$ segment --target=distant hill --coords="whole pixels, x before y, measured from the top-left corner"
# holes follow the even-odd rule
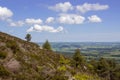
[[[85,66],[84,65],[82,66],[86,68],[84,69],[79,70],[72,67],[72,65],[70,65],[71,61],[70,59],[66,58],[63,56],[52,51],[41,49],[40,48],[37,44],[30,42],[25,41],[16,37],[10,35],[2,32],[0,32],[0,80],[71,80],[76,79],[74,80],[79,80],[79,78],[84,78],[81,80],[100,80],[100,78],[96,75],[94,76],[87,71],[87,67]],[[78,75],[79,72],[79,77]]]

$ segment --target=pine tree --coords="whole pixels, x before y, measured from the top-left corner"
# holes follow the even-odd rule
[[[43,49],[52,50],[51,46],[48,40],[46,40],[46,41],[43,45]]]
[[[73,56],[73,60],[76,67],[78,67],[78,66],[83,64],[84,60],[83,56],[81,54],[79,49],[77,49],[74,54]]]

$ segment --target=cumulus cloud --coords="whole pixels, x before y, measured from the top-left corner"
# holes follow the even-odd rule
[[[27,31],[28,32],[33,32],[34,31],[34,27],[30,27]]]
[[[46,23],[53,23],[54,22],[54,18],[53,17],[49,17],[46,19]]]
[[[73,10],[73,7],[71,3],[69,2],[65,2],[63,3],[59,3],[54,6],[50,6],[49,9],[51,9],[57,11],[67,12],[69,10]]]
[[[54,27],[46,25],[36,25],[38,24],[35,25],[27,30],[27,32],[37,31],[38,32],[42,32],[42,31],[54,33],[61,32],[63,31],[63,27],[59,26],[59,27],[55,29]]]
[[[101,5],[98,3],[94,4],[84,3],[85,4],[76,6],[77,11],[78,11],[82,13],[89,12],[87,11],[92,11],[105,10],[109,8],[109,6],[107,5]]]
[[[0,5],[0,20],[5,20],[11,17],[12,17],[13,13],[11,10],[5,7],[1,7]]]
[[[42,24],[44,22],[40,19],[27,18],[25,21],[26,23],[31,25],[36,24]]]
[[[25,22],[21,21],[14,22],[13,21],[9,23],[9,25],[14,27],[23,26],[25,24],[23,23]]]
[[[25,24],[31,25],[38,24],[42,24],[44,22],[40,19],[26,18],[28,19],[26,19],[22,21],[14,21],[10,19],[9,19],[6,21],[10,24],[9,25],[14,27],[17,26],[23,26]]]
[[[93,16],[88,17],[89,22],[98,23],[98,22],[102,22],[101,18],[96,15],[91,15]]]
[[[58,18],[58,22],[66,24],[82,24],[84,22],[85,18],[82,16],[75,14],[60,14],[60,17]]]

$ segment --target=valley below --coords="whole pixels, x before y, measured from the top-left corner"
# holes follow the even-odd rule
[[[105,58],[109,59],[113,59],[120,63],[120,42],[51,42],[51,45],[54,51],[58,53],[62,54],[68,57],[72,57],[74,52],[76,49],[80,49],[81,50],[81,54],[85,56],[88,60],[91,59],[98,59],[102,57]],[[40,45],[42,45],[42,43],[37,43]]]

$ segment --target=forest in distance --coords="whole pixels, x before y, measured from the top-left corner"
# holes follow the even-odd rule
[[[52,49],[56,52],[64,55],[68,57],[72,57],[73,54],[75,50],[79,48],[81,51],[82,55],[83,55],[88,59],[100,59],[98,58],[103,57],[109,59],[113,59],[120,63],[120,42],[51,42]],[[41,42],[37,44],[41,45],[44,43]]]

